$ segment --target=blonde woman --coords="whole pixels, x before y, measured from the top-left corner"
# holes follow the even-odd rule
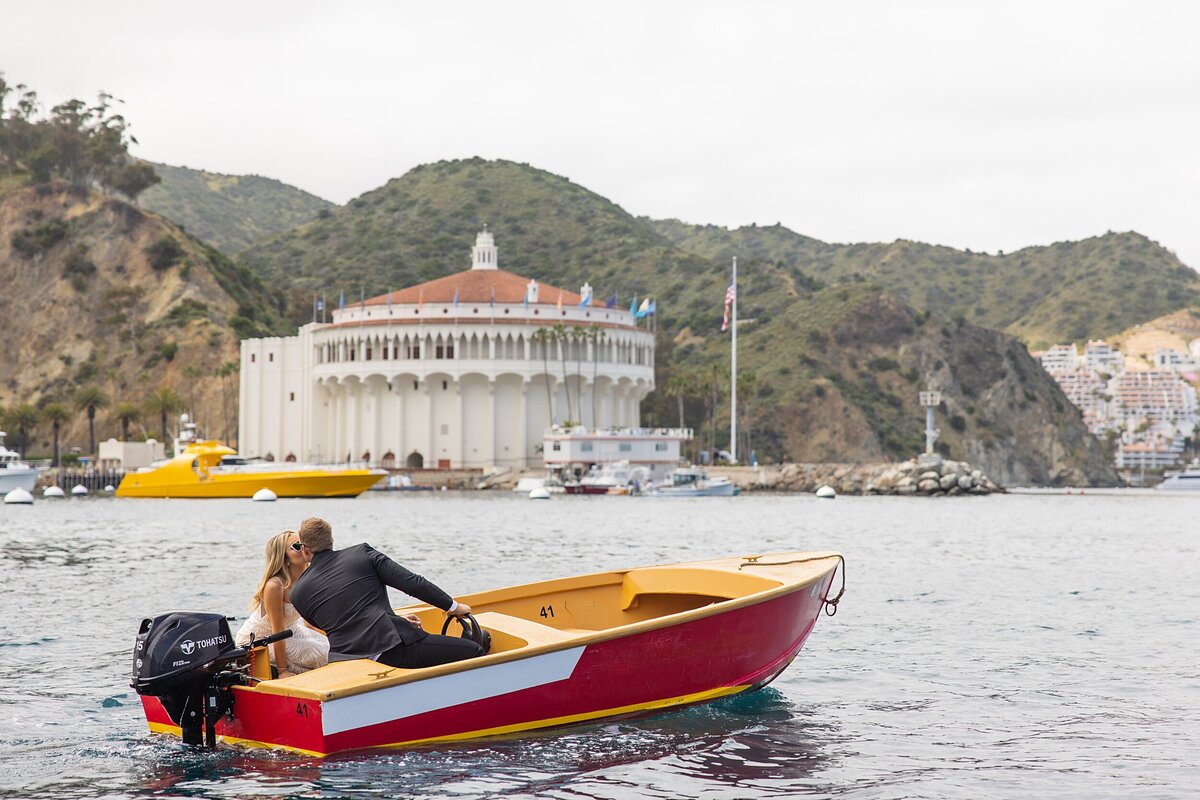
[[[308,565],[301,551],[298,535],[293,531],[285,531],[270,538],[265,546],[265,568],[250,605],[252,613],[234,637],[238,645],[243,646],[248,643],[252,633],[257,639],[287,629],[293,630],[293,636],[270,645],[270,661],[277,668],[280,679],[328,664],[329,642],[323,634],[307,626],[291,602],[291,588]]]

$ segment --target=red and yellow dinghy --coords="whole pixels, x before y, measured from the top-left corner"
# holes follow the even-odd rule
[[[474,660],[415,670],[391,668],[370,660],[341,661],[294,677],[232,687],[233,707],[216,725],[217,740],[289,750],[319,756],[350,750],[385,748],[486,737],[648,712],[716,699],[760,688],[775,678],[795,657],[825,607],[832,613],[840,596],[829,596],[842,557],[838,554],[797,552],[676,564],[594,574],[490,591],[463,597],[493,640],[490,654]],[[157,697],[141,697],[152,732],[181,734]],[[421,616],[427,630],[439,629],[443,613],[426,605],[401,609]]]

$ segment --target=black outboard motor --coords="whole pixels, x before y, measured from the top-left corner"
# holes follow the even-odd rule
[[[290,630],[251,642],[248,648],[236,647],[226,618],[219,614],[199,612],[173,612],[142,621],[135,641],[131,686],[138,694],[159,697],[170,718],[180,726],[184,743],[215,747],[215,726],[220,717],[232,712],[233,702],[232,686],[250,683],[244,665],[250,650],[291,636]]]

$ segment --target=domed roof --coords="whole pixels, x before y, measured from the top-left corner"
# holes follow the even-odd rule
[[[523,304],[530,279],[501,269],[471,269],[365,300],[365,306],[386,305],[390,296],[392,304],[449,303],[454,301],[456,290],[459,304],[482,304],[494,302],[498,304]],[[578,305],[582,299],[580,294],[539,282],[536,302],[531,299],[530,304],[545,305],[557,305],[561,296],[563,305]],[[594,296],[590,304],[594,307],[603,305]]]

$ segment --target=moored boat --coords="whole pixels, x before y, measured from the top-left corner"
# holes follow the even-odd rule
[[[615,494],[636,494],[640,492],[640,487],[649,484],[649,471],[646,467],[632,464],[628,461],[617,461],[597,465],[586,475],[578,481],[564,483],[564,491],[568,494],[590,494],[594,495]]]
[[[5,432],[0,431],[0,497],[15,489],[21,489],[27,492],[32,492],[36,485],[41,470],[23,461],[19,453],[9,449],[4,445]]]
[[[666,481],[653,487],[651,494],[658,496],[688,497],[707,496],[733,496],[739,493],[737,487],[725,476],[710,478],[707,472],[700,467],[680,467],[671,473]]]
[[[224,498],[251,497],[261,489],[269,489],[278,497],[354,497],[365,491],[387,474],[384,470],[327,467],[286,462],[281,463],[242,458],[232,449],[214,440],[191,442],[172,458],[125,475],[115,492],[118,497]]]
[[[1163,481],[1155,487],[1161,490],[1200,490],[1200,464],[1194,463],[1181,471],[1165,473]]]
[[[259,681],[250,676],[246,651],[233,647],[226,619],[220,614],[164,615],[142,623],[135,649],[133,675],[151,732],[176,734],[193,743],[220,741],[286,749],[312,755],[496,736],[608,718],[633,716],[746,692],[765,686],[787,667],[811,632],[823,608],[832,614],[845,587],[844,571],[837,596],[829,596],[842,558],[837,553],[787,553],[694,562],[601,573],[495,590],[464,597],[493,642],[489,654],[473,660],[414,670],[390,668],[370,660],[342,661],[285,679]],[[441,624],[442,612],[428,606],[411,606],[400,612],[418,614],[427,630]],[[188,709],[214,709],[206,721]]]

